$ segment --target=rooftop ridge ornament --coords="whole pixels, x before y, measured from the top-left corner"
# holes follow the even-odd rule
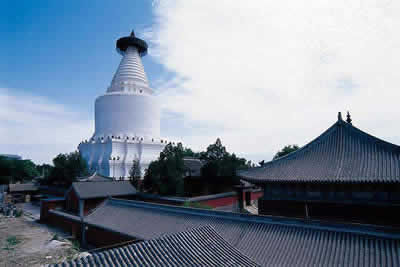
[[[338,112],[338,121],[343,121],[341,112]]]
[[[351,116],[349,112],[350,111],[347,111],[347,115],[346,122],[352,125],[352,121]]]

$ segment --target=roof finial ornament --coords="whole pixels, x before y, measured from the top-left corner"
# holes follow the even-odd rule
[[[338,121],[342,121],[343,119],[342,120],[342,116],[341,112],[338,112]]]
[[[352,124],[352,121],[351,116],[348,110],[347,113],[347,117],[346,121],[347,123]]]
[[[133,31],[132,29],[130,36],[131,37],[135,37],[134,29]]]

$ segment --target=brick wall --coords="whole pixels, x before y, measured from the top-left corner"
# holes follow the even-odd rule
[[[40,220],[42,221],[46,221],[46,220],[49,215],[49,210],[59,208],[63,208],[64,206],[65,201],[61,199],[58,199],[54,200],[43,200],[41,201]]]
[[[86,239],[89,244],[94,246],[98,248],[117,244],[124,242],[136,240],[131,237],[113,232],[102,229],[97,227],[89,226],[88,227],[86,233]]]
[[[92,199],[86,199],[84,202],[84,215],[86,215],[92,210],[102,203],[106,198],[96,198]]]

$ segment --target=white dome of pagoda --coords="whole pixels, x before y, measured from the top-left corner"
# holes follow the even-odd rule
[[[79,146],[79,150],[88,163],[90,169],[94,170],[103,175],[119,178],[129,176],[129,170],[134,160],[138,160],[143,170],[152,160],[156,160],[165,143],[160,137],[160,109],[159,104],[149,84],[141,59],[147,53],[147,45],[143,40],[136,38],[133,32],[130,36],[121,38],[117,42],[117,49],[123,57],[115,74],[105,94],[98,97],[95,102],[95,132],[89,142],[82,142]]]

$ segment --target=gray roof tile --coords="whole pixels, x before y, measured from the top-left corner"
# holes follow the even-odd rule
[[[379,139],[360,130],[352,125],[339,119],[336,123],[314,140],[298,150],[276,160],[271,161],[267,163],[262,167],[241,171],[239,172],[239,176],[250,182],[258,184],[268,182],[331,182],[354,183],[374,182],[387,183],[400,182],[400,146],[389,143]]]
[[[210,226],[204,226],[202,227],[193,229],[175,234],[168,235],[155,239],[135,244],[109,250],[94,254],[90,256],[50,266],[56,267],[67,266],[97,267],[102,266],[236,266],[260,266],[232,246],[226,241]]]
[[[32,191],[36,191],[40,188],[36,185],[31,183],[26,183],[28,184],[9,184],[9,191],[12,192],[17,192]]]
[[[104,228],[109,229],[142,239],[147,240],[161,237],[166,234],[176,233],[207,225],[211,226],[230,244],[247,256],[263,266],[366,266],[366,260],[370,261],[372,266],[382,266],[381,261],[387,262],[387,266],[399,266],[400,260],[400,240],[398,235],[392,236],[359,228],[361,226],[326,226],[319,224],[313,225],[293,220],[280,221],[275,218],[205,210],[193,209],[133,201],[109,199],[84,220],[90,225],[100,225]]]
[[[73,182],[72,187],[78,195],[79,198],[84,199],[104,197],[114,196],[118,196],[131,195],[136,194],[136,190],[133,186],[130,181],[112,181],[108,182]]]

